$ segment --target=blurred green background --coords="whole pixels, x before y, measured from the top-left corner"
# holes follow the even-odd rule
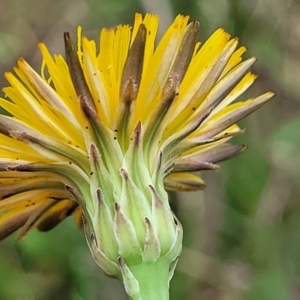
[[[255,55],[258,59],[254,69],[260,76],[248,95],[255,95],[270,90],[276,92],[277,96],[272,102],[240,124],[242,128],[247,128],[246,133],[235,139],[236,143],[248,144],[249,149],[239,157],[221,164],[221,170],[217,173],[202,174],[208,186],[204,192],[171,195],[172,202],[185,229],[184,251],[171,285],[171,299],[206,300],[273,300],[300,299],[300,76],[300,4],[299,0],[154,0],[42,0],[0,0],[0,73],[11,70],[19,57],[23,57],[39,70],[41,59],[36,46],[39,41],[45,41],[52,52],[63,53],[62,33],[66,31],[75,32],[78,24],[84,25],[84,34],[91,38],[98,39],[101,27],[113,27],[120,23],[132,23],[135,11],[157,13],[161,16],[160,33],[169,25],[176,14],[188,14],[200,20],[202,28],[201,41],[205,40],[216,28],[223,27],[233,35],[240,37],[240,43],[248,47],[247,57]],[[61,300],[127,299],[122,287],[118,282],[105,276],[93,262],[83,235],[75,226],[71,218],[50,232],[43,234],[33,230],[23,241],[16,241],[15,235],[0,243],[0,300]],[[0,86],[8,85],[1,75]]]

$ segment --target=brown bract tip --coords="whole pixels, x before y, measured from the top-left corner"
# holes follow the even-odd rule
[[[179,85],[183,78],[187,70],[192,58],[195,48],[195,46],[198,40],[198,37],[200,29],[200,24],[198,20],[195,20],[195,21],[189,24],[185,30],[183,38],[181,42],[181,45],[171,71],[170,73],[172,74],[176,74],[177,85]]]
[[[139,88],[143,68],[144,56],[145,44],[146,42],[147,30],[144,24],[141,24],[139,28],[136,36],[129,51],[125,64],[123,71],[120,89],[120,98],[121,102],[131,102],[136,99]]]
[[[83,72],[78,56],[74,48],[72,40],[68,32],[64,32],[64,38],[66,57],[67,64],[69,68],[71,78],[77,95],[80,101],[80,105],[83,107],[83,111],[86,113],[87,109],[94,112],[96,115],[96,110],[94,102]]]

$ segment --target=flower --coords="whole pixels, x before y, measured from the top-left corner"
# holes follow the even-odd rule
[[[130,297],[138,297],[146,284],[140,278],[147,264],[150,274],[160,274],[155,284],[167,286],[181,251],[182,237],[182,226],[170,209],[166,190],[194,190],[203,188],[205,183],[193,172],[201,170],[218,170],[216,163],[240,153],[245,147],[228,143],[231,138],[243,132],[235,123],[263,105],[274,95],[270,92],[246,101],[233,103],[254,81],[256,76],[248,70],[256,60],[252,58],[242,61],[241,55],[246,51],[245,46],[237,49],[238,39],[233,39],[222,29],[217,29],[202,47],[198,41],[199,21],[188,23],[188,16],[178,15],[155,48],[155,41],[158,24],[158,16],[147,14],[144,18],[136,13],[134,26],[119,26],[115,29],[102,29],[100,37],[100,53],[96,48],[96,42],[83,38],[79,27],[77,53],[68,32],[64,35],[66,54],[66,60],[60,55],[51,56],[43,43],[38,45],[44,59],[40,76],[22,59],[18,60],[15,75],[8,73],[4,74],[11,86],[3,89],[9,100],[0,98],[0,104],[10,116],[0,115],[0,240],[20,228],[19,237],[23,237],[34,226],[43,231],[51,229],[69,215],[74,215],[78,226],[83,227],[87,241],[95,260],[104,271],[121,279]]]

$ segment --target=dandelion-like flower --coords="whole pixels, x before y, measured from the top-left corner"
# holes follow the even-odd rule
[[[254,81],[256,76],[249,71],[255,59],[242,60],[241,56],[247,50],[243,47],[237,48],[238,42],[221,29],[216,30],[202,47],[198,41],[199,21],[188,23],[188,17],[178,15],[156,47],[155,41],[158,24],[158,16],[136,14],[134,26],[119,26],[115,29],[105,29],[101,31],[99,52],[94,41],[81,36],[81,29],[78,30],[78,44],[75,50],[68,32],[64,35],[66,54],[66,60],[60,55],[51,56],[44,44],[38,44],[43,57],[41,76],[37,74],[23,59],[18,60],[15,75],[8,73],[4,74],[11,86],[3,89],[7,99],[0,99],[0,104],[10,116],[0,115],[0,240],[19,229],[19,237],[23,237],[29,230],[35,227],[42,231],[50,230],[69,215],[74,215],[79,227],[83,227],[86,238],[94,259],[105,272],[118,278],[123,282],[127,293],[133,299],[168,299],[168,284],[182,249],[182,226],[170,208],[166,190],[190,191],[203,188],[205,183],[193,172],[201,170],[217,170],[218,162],[240,153],[245,147],[228,143],[231,138],[243,132],[235,123],[263,105],[274,95],[270,92],[246,101],[233,103]]]

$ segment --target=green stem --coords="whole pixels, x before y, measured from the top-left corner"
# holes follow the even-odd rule
[[[169,271],[170,263],[168,259],[162,257],[154,262],[144,262],[138,265],[130,266],[131,271],[139,283],[140,289],[139,293],[129,298],[131,300],[169,300]]]

